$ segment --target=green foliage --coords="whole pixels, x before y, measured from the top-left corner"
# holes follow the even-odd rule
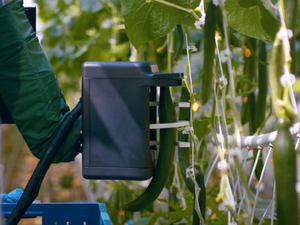
[[[43,34],[42,44],[59,78],[62,89],[64,93],[79,89],[81,73],[81,65],[86,61],[128,61],[130,56],[139,61],[152,61],[158,64],[160,71],[174,70],[184,72],[186,64],[190,66],[194,91],[191,103],[199,100],[199,83],[203,82],[202,78],[203,40],[203,32],[193,27],[197,16],[201,16],[195,8],[199,6],[200,0],[96,0],[68,0],[56,1],[36,0],[40,9],[40,17],[45,23]],[[93,192],[99,195],[98,200],[106,203],[113,224],[123,225],[128,219],[132,219],[135,224],[190,224],[192,220],[193,208],[193,200],[182,178],[185,173],[174,170],[174,176],[170,179],[168,191],[176,189],[175,201],[160,199],[139,213],[139,218],[131,213],[123,212],[122,207],[140,195],[142,190],[135,182],[121,181],[106,183],[112,190],[106,197],[97,191],[97,182],[92,182],[94,186]],[[278,1],[258,0],[229,0],[224,3],[228,14],[229,30],[233,32],[242,44],[247,37],[266,41],[267,49],[270,48],[269,42],[273,41],[275,35],[279,28],[278,15],[277,10],[274,5]],[[195,128],[189,137],[193,139],[195,145],[194,154],[195,167],[203,169],[205,176],[212,163],[213,157],[207,148],[207,143],[204,139],[212,130],[212,120],[217,121],[223,126],[225,120],[227,125],[233,124],[231,105],[224,100],[224,114],[218,113],[212,114],[211,100],[193,114],[193,120],[191,125]],[[253,59],[257,64],[258,57],[253,49],[245,49],[239,47],[231,49],[233,64],[235,94],[244,101],[249,101],[246,97],[249,93],[256,95],[257,85],[257,77],[251,80],[244,76],[245,63],[240,58],[247,58],[246,50],[251,52]],[[220,176],[219,171],[213,171],[207,190],[206,204],[211,213],[207,212],[205,224],[227,224],[227,213],[219,209],[220,203],[215,200],[220,190]],[[177,32],[174,28],[177,24],[181,24],[184,29],[184,41],[183,50],[179,52],[179,67],[174,67],[172,60],[177,49],[181,49]],[[214,54],[213,82],[215,85],[217,76],[220,72],[218,68],[223,68],[225,78],[230,82],[229,69],[225,63],[221,62],[219,67],[219,58]],[[269,206],[269,201],[259,201],[257,210],[255,214],[254,224],[258,224],[264,211]],[[189,52],[193,62],[189,64],[186,54],[186,36],[190,45],[199,48],[196,54]],[[228,86],[221,89],[216,95],[221,103],[223,97],[229,93]],[[222,30],[222,40],[218,41],[219,49],[227,48],[225,41],[225,30]],[[172,95],[176,100],[181,98],[177,88],[173,88]],[[60,183],[63,187],[71,184],[64,178]],[[267,102],[266,113],[271,113],[271,104]],[[240,114],[242,102],[235,102]],[[164,198],[171,195],[163,194],[158,198]],[[267,223],[271,216],[268,212],[266,218]],[[260,108],[255,98],[256,110]],[[189,73],[188,68],[185,74],[187,79]],[[167,212],[170,207],[175,211]],[[245,124],[250,122],[246,117]],[[179,167],[176,161],[174,168]],[[130,42],[135,48],[130,48]],[[247,210],[243,206],[241,211]]]
[[[178,9],[155,0],[146,1],[126,0],[121,0],[123,11],[123,15],[125,19],[125,24],[126,30],[128,34],[129,39],[134,46],[138,49],[142,45],[148,42],[148,41],[157,39],[164,36],[171,31],[175,25],[180,24],[193,25],[196,19],[188,12]],[[192,0],[188,1],[184,0],[175,0],[171,1],[167,1],[182,7],[186,9],[193,9],[199,5],[200,0]]]
[[[161,202],[163,202],[169,205],[174,210],[173,212],[169,212],[169,220],[168,224],[172,224],[175,222],[186,222],[191,223],[191,217],[193,214],[193,206],[192,202],[193,202],[191,193],[190,195],[185,196],[185,200],[186,200],[188,204],[186,208],[184,209],[180,206],[180,202],[177,202],[175,203],[171,201],[168,201],[164,199],[157,199]]]
[[[119,15],[120,2],[116,1],[104,1],[82,0],[78,1],[72,0],[56,1],[36,0],[39,7],[39,18],[45,23],[42,31],[43,37],[41,42],[44,49],[59,78],[61,88],[64,94],[71,91],[75,91],[79,90],[79,80],[81,76],[81,66],[86,61],[105,61],[128,60],[129,54],[129,41],[122,25]]]
[[[200,140],[204,137],[209,133],[210,133],[210,127],[209,125],[211,124],[210,119],[196,119],[198,120],[194,120],[194,125],[193,123],[194,129],[195,135],[196,135],[199,140]]]
[[[228,12],[228,17],[230,26],[242,34],[251,37],[261,40],[268,41],[270,42],[274,39],[275,35],[279,28],[279,22],[276,16],[274,6],[267,0],[246,0],[248,1],[240,0],[235,1],[226,1],[225,4],[226,9]]]
[[[204,116],[200,118],[202,119],[195,119],[193,122],[194,130],[195,134],[199,140],[200,140],[206,136],[206,135],[210,133],[211,129],[211,117],[204,117]],[[233,121],[233,119],[227,116],[226,121],[228,125],[232,123]],[[221,118],[219,117],[215,117],[215,120],[221,120]]]

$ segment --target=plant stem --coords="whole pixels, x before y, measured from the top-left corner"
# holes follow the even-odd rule
[[[285,86],[289,87],[290,103],[292,105],[293,109],[296,114],[298,113],[298,110],[295,97],[292,86],[292,83],[290,77],[291,65],[292,59],[290,53],[291,49],[290,48],[289,38],[288,35],[288,31],[286,27],[285,16],[286,15],[285,8],[285,2],[284,0],[280,0],[279,3],[279,15],[281,26],[280,31],[282,34],[281,43],[282,41],[282,48],[283,52],[282,53],[283,59],[283,63],[284,75],[286,78],[286,82]],[[284,103],[287,104],[285,108],[289,107],[289,103]]]
[[[196,201],[196,204],[195,204],[197,207],[195,209],[196,212],[201,221],[204,223],[205,220],[204,219],[201,213],[201,211],[199,205],[200,205],[198,200],[199,198],[200,192],[201,190],[196,180],[192,174],[190,173],[188,173],[189,178],[192,180],[195,186],[195,196],[196,194],[194,201]]]
[[[288,38],[287,33],[285,22],[285,18],[284,1],[280,0],[279,15],[280,19],[281,27],[282,32],[285,33],[285,34],[282,40],[283,50],[284,58],[284,62],[287,66],[287,69],[290,70],[291,62],[292,60],[290,54],[290,47]]]
[[[186,72],[188,72],[188,75],[190,82],[190,85],[186,85],[186,86],[190,93],[191,97],[190,102],[191,106],[192,106],[194,102],[193,93],[193,84],[191,68],[191,51],[189,48],[189,43],[191,39],[191,37],[189,32],[186,28],[186,40],[187,58],[187,63]],[[194,130],[193,126],[193,114],[192,107],[190,107],[190,127],[192,127],[193,128],[190,132],[189,134],[192,140],[191,146],[192,152],[192,169],[194,173],[193,174],[193,175],[197,174],[195,173],[195,169],[194,167],[195,161],[196,143],[193,130]],[[188,82],[188,78],[187,81]]]
[[[222,135],[224,139],[224,144],[223,144],[227,149],[228,145],[228,129],[227,125],[226,116],[225,110],[226,110],[224,106],[226,106],[226,90],[225,86],[228,84],[224,85],[224,83],[220,85],[224,86],[222,87],[224,88],[220,88],[222,92],[221,106],[222,126]],[[225,82],[224,80],[226,79],[223,72],[222,64],[221,59],[218,42],[218,38],[215,37],[216,48],[218,57],[219,67],[219,68],[221,75],[219,79],[221,79],[221,82]],[[219,88],[217,84],[215,87],[218,88]],[[218,97],[216,96],[215,96],[216,98]]]
[[[281,51],[282,47],[280,41],[276,35],[271,51],[271,53],[269,63],[269,81],[271,93],[272,100],[272,104],[275,114],[277,118],[280,118],[282,114],[282,108],[278,103],[278,99],[280,101],[283,90],[281,85],[280,84],[279,77],[282,73],[281,58]]]
[[[296,75],[297,69],[296,50],[296,32],[297,24],[298,4],[298,0],[287,0],[289,1],[284,1],[285,13],[285,19],[287,28],[291,29],[293,32],[293,36],[290,40],[291,55],[292,59],[291,66],[291,72]]]
[[[174,37],[174,33],[172,29],[168,34],[168,56],[167,54],[168,60],[168,65],[167,70],[169,73],[172,72],[172,59],[173,53]]]
[[[184,78],[186,82],[186,86],[191,96],[193,93],[192,77],[191,74],[191,64],[190,60],[191,60],[192,53],[189,48],[189,43],[191,40],[190,32],[186,26],[184,26],[186,42],[187,56],[187,61],[185,73]],[[192,105],[192,100],[191,103]],[[191,122],[192,124],[192,119]]]
[[[231,59],[231,57],[229,53],[227,56],[227,61],[229,77],[229,95],[227,99],[230,105],[230,107],[234,115],[235,130],[235,134],[236,138],[240,139],[240,133],[243,133],[243,130],[241,122],[239,113],[237,109],[234,101],[235,99],[235,89],[233,71]],[[228,34],[228,25],[227,16],[225,8],[224,3],[223,1],[219,1],[223,16],[224,38],[225,36],[225,46],[227,50],[231,50],[230,49]]]

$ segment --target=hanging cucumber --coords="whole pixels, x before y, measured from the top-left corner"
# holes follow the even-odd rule
[[[177,61],[179,57],[182,52],[184,41],[184,36],[183,29],[181,24],[179,24],[175,27],[177,28],[178,38],[178,47],[173,59],[173,65],[174,63],[177,67],[178,66],[178,62]]]
[[[146,206],[155,201],[165,186],[172,167],[175,152],[176,142],[176,129],[172,128],[166,129],[160,129],[160,145],[158,159],[156,167],[153,174],[153,177],[149,185],[146,189],[141,196],[140,196],[135,200],[127,204],[123,208],[124,210],[132,212],[140,211],[146,207]],[[175,107],[171,97],[170,91],[169,87],[160,87],[159,113],[160,123],[167,123],[176,122],[176,116]]]
[[[210,0],[208,4],[208,7],[205,21],[204,32],[204,59],[203,64],[202,83],[201,94],[200,98],[201,104],[202,105],[206,104],[209,100],[211,96],[212,83],[214,74],[213,71],[214,64],[215,46],[215,42],[216,20],[215,11],[216,7],[212,0]]]
[[[249,123],[249,133],[252,134],[256,131],[255,117],[255,113],[251,113],[251,111],[255,111],[255,96],[254,92],[256,88],[254,84],[256,81],[256,74],[257,62],[255,57],[256,51],[256,39],[248,37],[246,37],[244,51],[244,76],[246,81],[243,86],[243,93],[247,93],[244,98],[244,100],[242,104],[241,116],[242,120],[242,124]]]
[[[243,100],[241,108],[241,113],[240,111],[242,125],[246,124],[248,121],[248,113],[249,115],[248,106],[248,97],[246,96],[242,98],[244,99]],[[248,69],[249,65],[249,60],[247,60],[247,58],[244,54],[244,66],[243,71],[244,75],[247,74]],[[247,85],[241,85],[242,91],[245,92],[246,92],[245,87]]]
[[[277,123],[277,131],[278,129],[277,137],[274,144],[273,155],[274,165],[276,184],[276,193],[277,215],[278,225],[299,225],[298,198],[295,188],[296,182],[296,153],[294,147],[293,140],[289,132],[289,128],[292,124],[288,118],[280,118]]]
[[[190,165],[190,149],[188,148],[182,148],[178,147],[178,158],[181,174],[188,188],[191,193],[194,193],[194,184],[192,180],[186,176],[186,170]],[[179,120],[182,121],[189,121],[190,119],[190,108],[180,108],[179,111]],[[188,90],[186,86],[182,86],[180,102],[189,102],[190,100],[190,95]],[[182,134],[182,132],[178,132],[178,141],[187,142],[189,141],[189,135],[187,134]]]
[[[267,69],[267,65],[260,63],[259,62],[258,69],[258,90],[257,103],[256,118],[256,124],[257,128],[261,126],[265,119],[266,110],[266,106],[268,91],[268,84]],[[266,46],[265,42],[261,41],[260,46],[259,54],[259,58],[262,62],[266,62],[267,60]]]
[[[203,173],[200,171],[198,171],[196,175],[196,181],[200,189],[201,189],[200,192],[198,200],[200,208],[200,211],[203,219],[205,219],[206,203],[206,188],[205,186]],[[199,225],[201,220],[200,219],[196,211],[195,210],[195,200],[194,203],[193,220],[193,225]],[[194,192],[194,198],[196,198],[196,194]]]
[[[257,80],[257,61],[255,57],[256,53],[256,39],[248,37],[247,38],[247,44],[249,48],[252,52],[250,56],[249,57],[245,56],[245,65],[247,62],[248,66],[245,72],[244,76],[246,76],[250,82],[256,82]],[[254,134],[256,130],[256,122],[255,118],[256,114],[250,112],[255,112],[256,110],[256,103],[254,89],[252,92],[247,95],[248,100],[246,104],[247,104],[248,118],[247,120],[249,124],[249,132],[250,134]],[[251,89],[251,86],[249,82],[246,86],[247,91]]]

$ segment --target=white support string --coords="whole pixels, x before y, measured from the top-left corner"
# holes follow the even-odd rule
[[[258,161],[260,157],[261,151],[262,151],[261,148],[259,148],[256,156],[255,161],[253,165],[253,168],[252,168],[250,176],[248,182],[248,186],[250,186],[252,180],[254,175],[255,170],[257,166]],[[238,216],[239,216],[241,209],[242,204],[244,200],[246,193],[244,193],[240,202],[238,212]]]
[[[276,197],[275,192],[276,186],[274,181],[273,190],[273,195],[272,199],[270,203],[266,209],[258,225],[260,225],[264,222],[264,218],[265,218],[270,208],[274,206],[275,200],[275,195]]]
[[[190,50],[188,41],[188,37],[186,33],[185,36],[186,40],[187,52],[187,58],[189,67],[189,71],[188,73],[189,77],[190,87],[191,93],[193,93],[193,83],[192,78],[191,65],[189,52]]]
[[[266,167],[269,161],[269,160],[273,147],[270,146],[267,156],[265,160],[265,162],[263,166],[259,180],[257,187],[254,203],[251,215],[251,219],[250,224],[254,223],[253,222],[254,217],[255,213],[256,206],[258,198],[258,195],[260,191],[262,181]]]
[[[210,178],[211,174],[217,163],[219,159],[219,155],[217,153],[213,162],[210,167],[208,167],[209,169],[206,175],[205,180],[205,186],[209,185],[208,184],[208,182]]]
[[[188,40],[188,36],[189,35],[185,34],[186,48],[187,52],[188,68],[188,74],[190,85],[190,94],[192,95],[194,93],[193,90],[193,83],[192,76],[190,56],[189,51],[192,50],[189,45]],[[195,148],[194,143],[195,142],[191,141],[191,146],[192,152],[191,157],[191,164],[193,172],[193,176],[195,179],[195,167],[194,169],[195,162],[194,157],[195,159]],[[190,107],[190,123],[192,127],[193,125],[193,113]],[[193,135],[193,132],[191,132],[190,135]],[[193,136],[192,138],[194,138]]]
[[[275,200],[272,205],[271,214],[271,225],[275,224],[274,223],[274,219],[275,209]],[[275,199],[276,195],[276,182],[275,180],[273,187],[273,198],[271,199]]]
[[[238,188],[240,195],[241,196],[242,196],[241,192],[240,177],[238,173],[237,174],[237,179],[236,183],[234,187],[234,194],[235,196],[236,190]],[[249,150],[248,152],[247,150],[247,153],[243,160],[241,167],[242,165],[242,169],[246,163],[248,159]],[[243,197],[241,201],[242,203],[245,194],[244,192]]]

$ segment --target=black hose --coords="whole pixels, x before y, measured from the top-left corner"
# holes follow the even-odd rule
[[[74,123],[78,118],[81,114],[82,110],[82,104],[81,99],[76,106],[66,117],[59,128],[53,139],[42,158],[36,167],[21,197],[16,206],[8,218],[6,222],[7,225],[16,225],[20,221],[24,214],[35,199],[38,195],[40,187],[45,175],[49,168],[58,151],[60,146]]]

